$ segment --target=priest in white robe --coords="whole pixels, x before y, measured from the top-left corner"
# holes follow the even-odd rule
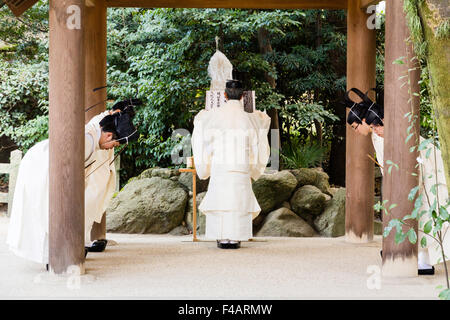
[[[252,189],[252,179],[257,180],[265,170],[270,154],[270,149],[267,136],[270,126],[270,117],[265,113],[256,110],[252,113],[245,113],[242,100],[243,90],[240,81],[232,80],[226,83],[225,96],[227,101],[223,106],[208,111],[203,110],[194,118],[194,129],[192,137],[192,142],[194,161],[199,179],[210,179],[208,190],[199,208],[206,216],[206,227],[205,238],[217,240],[218,248],[239,248],[240,242],[249,240],[252,236],[252,220],[258,215],[261,210]]]
[[[20,164],[12,207],[7,239],[7,245],[16,255],[39,263],[48,264],[49,197],[49,139],[38,143],[28,150]],[[88,247],[90,243],[90,232],[94,222],[100,222],[103,214],[115,190],[115,186],[114,147],[118,146],[122,141],[135,139],[135,135],[129,138],[127,134],[132,126],[130,118],[118,109],[114,111],[106,111],[92,118],[85,127],[85,241]],[[118,130],[118,123],[124,129]]]

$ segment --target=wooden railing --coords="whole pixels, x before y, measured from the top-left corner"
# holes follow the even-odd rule
[[[0,193],[0,203],[8,203],[8,215],[9,217],[12,207],[15,187],[19,166],[22,159],[22,152],[19,150],[15,150],[11,152],[10,159],[10,163],[0,163],[0,174],[9,174],[9,180],[8,193]]]

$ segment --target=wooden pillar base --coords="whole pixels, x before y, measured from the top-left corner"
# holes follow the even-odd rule
[[[413,256],[404,258],[399,257],[387,259],[383,262],[382,269],[382,276],[387,277],[405,278],[414,277],[418,277],[418,268],[417,257]]]
[[[369,233],[364,233],[359,236],[354,233],[350,230],[348,230],[345,235],[345,242],[350,243],[368,243],[373,241],[373,234]]]
[[[75,276],[82,275],[86,274],[85,265],[86,264],[82,263],[78,265],[71,265],[67,268],[65,272],[59,273],[55,272],[50,265],[49,272],[52,274],[54,274],[58,276]]]

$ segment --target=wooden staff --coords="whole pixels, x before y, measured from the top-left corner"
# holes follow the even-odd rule
[[[193,233],[193,242],[195,242],[199,241],[197,238],[197,230],[196,232],[197,226],[197,217],[196,196],[196,171],[194,163],[193,157],[188,157],[187,160],[187,168],[183,168],[178,170],[181,172],[188,172],[192,173],[193,177],[192,182],[193,180]]]

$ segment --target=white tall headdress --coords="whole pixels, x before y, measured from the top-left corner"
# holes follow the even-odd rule
[[[222,52],[217,49],[215,54],[211,57],[208,68],[208,73],[211,79],[211,84],[210,91],[216,90],[221,91],[225,90],[226,81],[232,79],[232,73],[233,67],[231,63],[228,59]]]

